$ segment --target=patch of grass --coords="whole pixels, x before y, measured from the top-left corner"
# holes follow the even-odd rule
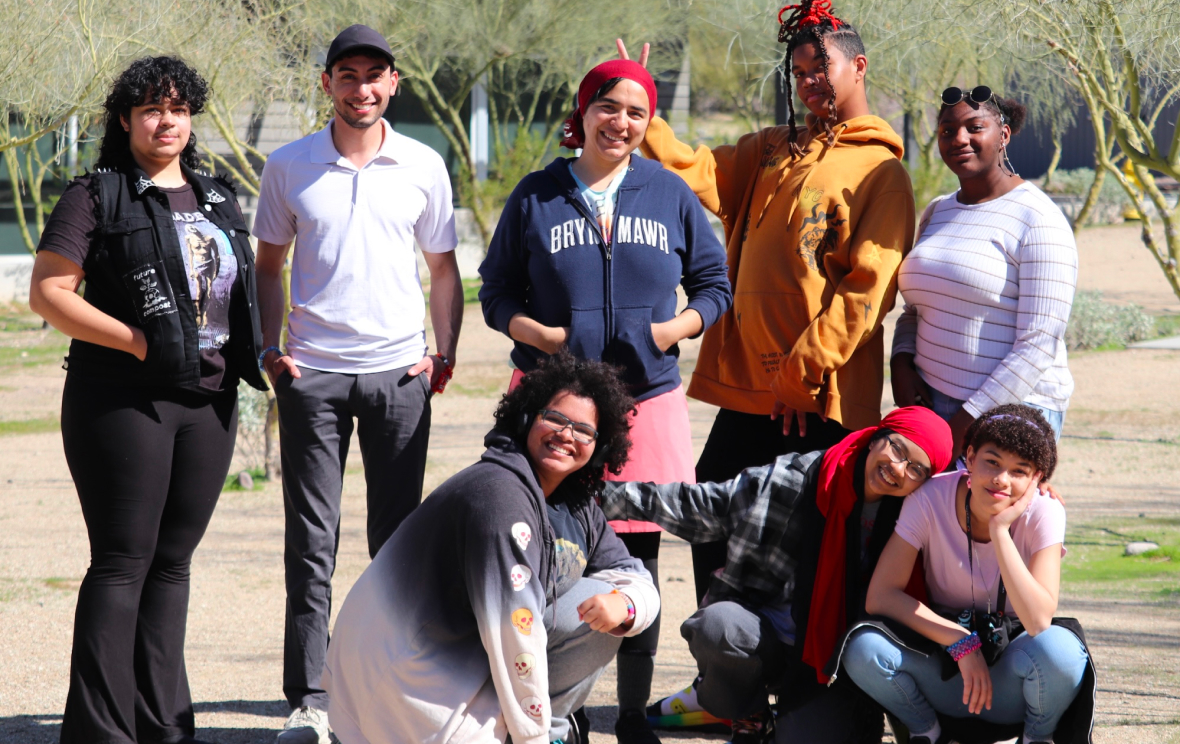
[[[68,351],[69,339],[55,331],[47,334],[41,342],[34,345],[10,346],[0,346],[0,368],[7,367],[30,367],[48,364],[60,364]]]
[[[482,285],[482,279],[466,279],[462,281],[464,299],[464,303],[469,304],[478,303],[478,293]]]
[[[474,304],[479,302],[478,297],[478,293],[482,285],[482,279],[476,278],[474,279],[462,279],[461,281],[463,292],[464,304]],[[427,302],[429,302],[430,294],[430,284],[423,284],[424,295]]]
[[[239,492],[256,491],[263,489],[268,482],[265,478],[265,470],[261,468],[250,468],[245,470],[252,476],[254,482],[252,489],[243,488],[238,482],[238,474],[243,471],[230,472],[226,477],[223,492],[235,491]]]
[[[0,421],[0,436],[14,436],[52,432],[60,431],[60,423],[57,418],[51,417],[46,418]]]
[[[16,332],[38,330],[42,330],[44,321],[25,306],[15,305],[0,306],[0,331]]]
[[[60,577],[51,577],[44,580],[45,586],[51,589],[72,592],[76,592],[80,587],[81,579],[76,579]]]
[[[1088,594],[1087,589],[1128,596],[1153,597],[1166,600],[1180,598],[1180,518],[1141,518],[1114,520],[1069,526],[1066,543],[1069,551],[1062,564],[1062,582],[1072,594]],[[1158,544],[1160,548],[1137,556],[1124,555],[1126,543],[1148,541]]]
[[[1156,332],[1159,337],[1170,337],[1180,335],[1180,315],[1160,315],[1155,317],[1155,328]]]

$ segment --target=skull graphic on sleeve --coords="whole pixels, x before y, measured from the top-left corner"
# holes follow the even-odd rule
[[[514,611],[511,616],[512,625],[522,634],[526,636],[531,635],[533,622],[534,618],[532,612],[526,608],[521,608]]]
[[[511,527],[511,532],[512,538],[520,550],[523,551],[527,549],[532,537],[529,525],[523,522],[516,522]]]
[[[541,699],[537,697],[530,696],[525,698],[521,701],[522,708],[527,715],[535,720],[540,721],[542,718],[544,705]]]
[[[516,656],[514,664],[518,678],[523,679],[527,679],[532,673],[535,667],[535,657],[531,654],[527,653],[523,653]]]
[[[519,564],[515,564],[510,570],[510,577],[514,591],[520,591],[525,587],[532,577],[531,569],[526,566]]]

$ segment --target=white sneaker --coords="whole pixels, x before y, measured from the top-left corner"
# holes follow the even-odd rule
[[[286,722],[282,731],[278,733],[276,740],[277,744],[331,744],[332,740],[329,730],[328,712],[306,706],[293,710]]]

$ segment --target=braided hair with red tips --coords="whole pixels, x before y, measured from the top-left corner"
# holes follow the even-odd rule
[[[828,117],[819,120],[827,135],[829,145],[834,144],[835,136],[833,128],[837,121],[836,93],[830,81],[828,48],[825,41],[831,41],[851,59],[865,53],[862,40],[852,25],[831,13],[831,0],[803,0],[800,4],[783,6],[778,15],[780,26],[778,41],[787,44],[784,61],[784,73],[788,111],[788,125],[790,129],[790,147],[794,157],[801,157],[803,153],[797,142],[798,136],[795,120],[791,67],[792,56],[795,49],[807,43],[815,43],[822,61],[825,79],[831,93],[828,103]]]

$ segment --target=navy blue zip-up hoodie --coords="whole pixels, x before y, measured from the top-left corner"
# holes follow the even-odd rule
[[[621,365],[630,392],[639,402],[674,389],[680,384],[677,345],[661,353],[653,338],[650,324],[671,320],[676,314],[676,286],[683,284],[690,307],[699,313],[707,329],[730,307],[732,297],[723,250],[698,199],[683,180],[654,161],[633,156],[619,191],[613,226],[613,244],[606,245],[569,169],[570,160],[560,158],[524,178],[508,199],[480,272],[483,282],[479,295],[487,325],[507,335],[510,319],[520,312],[547,326],[571,328],[567,348],[578,357]],[[511,359],[526,374],[548,355],[534,347],[516,341]]]

